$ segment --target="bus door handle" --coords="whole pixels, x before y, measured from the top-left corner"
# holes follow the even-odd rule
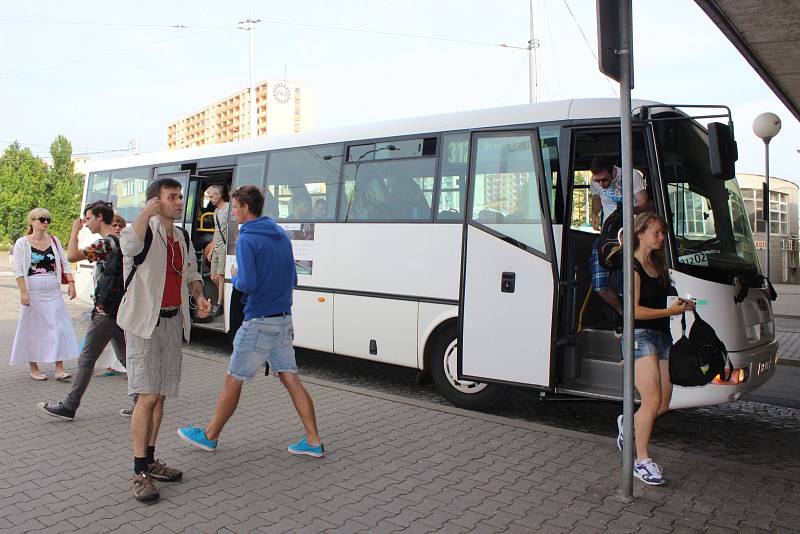
[[[515,272],[503,272],[501,278],[501,292],[506,293],[515,293],[515,280],[516,276]]]

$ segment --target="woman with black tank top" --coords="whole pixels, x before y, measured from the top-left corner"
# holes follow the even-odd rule
[[[661,467],[652,460],[649,453],[649,444],[656,418],[668,411],[672,393],[672,384],[669,376],[668,359],[672,343],[669,317],[694,309],[694,302],[678,299],[667,308],[667,298],[671,285],[663,248],[666,232],[666,224],[663,218],[655,213],[649,212],[637,215],[634,222],[634,315],[635,319],[634,362],[634,383],[640,397],[641,402],[634,418],[636,457],[634,464],[634,476],[650,485],[660,485],[665,482]],[[616,445],[622,450],[622,414],[617,419],[619,433]]]

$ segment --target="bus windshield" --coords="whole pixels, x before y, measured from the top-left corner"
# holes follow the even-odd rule
[[[730,283],[737,272],[760,270],[748,217],[736,179],[724,181],[713,177],[710,170],[707,133],[691,119],[674,119],[654,122],[669,206],[668,213],[674,237],[675,268],[690,275],[723,283]]]

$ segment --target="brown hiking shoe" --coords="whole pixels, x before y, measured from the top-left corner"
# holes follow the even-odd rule
[[[182,480],[182,472],[174,468],[168,467],[162,460],[154,460],[156,461],[147,467],[147,472],[153,479],[164,482],[176,482]]]
[[[133,483],[133,491],[136,499],[141,502],[150,503],[154,503],[160,498],[160,494],[155,486],[151,477],[146,473],[134,474]]]

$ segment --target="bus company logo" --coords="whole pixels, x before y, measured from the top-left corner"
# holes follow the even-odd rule
[[[282,82],[278,82],[273,86],[272,93],[274,99],[279,103],[284,104],[290,101],[291,91],[288,85]]]

